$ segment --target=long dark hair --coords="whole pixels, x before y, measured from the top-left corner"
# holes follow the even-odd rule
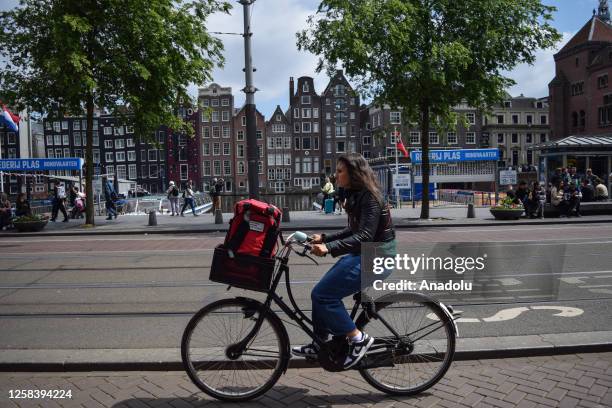
[[[383,206],[383,196],[379,184],[373,171],[362,155],[357,153],[349,153],[351,154],[342,155],[338,158],[338,162],[342,162],[346,168],[349,175],[350,183],[350,188],[353,190],[367,190],[372,194],[381,206]]]

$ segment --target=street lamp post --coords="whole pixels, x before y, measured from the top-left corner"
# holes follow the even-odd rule
[[[251,44],[251,40],[252,32],[250,31],[251,13],[250,7],[256,0],[240,0],[239,3],[243,5],[244,17],[244,28],[245,68],[244,67],[246,85],[243,90],[246,95],[245,114],[246,118],[248,174],[249,198],[259,199],[259,187],[258,164],[259,158],[256,134],[256,109],[254,95],[257,90],[253,84],[253,75],[254,69],[252,65]]]

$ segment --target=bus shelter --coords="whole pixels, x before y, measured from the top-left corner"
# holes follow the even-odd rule
[[[570,136],[565,138],[535,145],[530,147],[530,149],[539,151],[539,157],[540,181],[548,183],[554,173],[556,168],[576,167],[577,173],[579,177],[583,177],[586,173],[587,169],[591,168],[593,173],[602,179],[610,192],[612,187],[612,136]]]

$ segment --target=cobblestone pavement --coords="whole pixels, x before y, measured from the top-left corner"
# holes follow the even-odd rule
[[[592,353],[586,354],[455,362],[445,377],[436,386],[416,397],[391,397],[372,389],[356,372],[342,373],[331,373],[315,368],[289,370],[267,394],[252,403],[230,404],[218,402],[201,393],[182,372],[102,372],[80,373],[0,373],[0,407],[165,407],[191,407],[195,406],[218,407],[238,406],[243,407],[327,407],[331,406],[350,407],[354,406],[375,407],[572,407],[612,407],[612,353]],[[72,399],[39,400],[9,399],[9,390],[45,390],[50,389],[72,390]]]

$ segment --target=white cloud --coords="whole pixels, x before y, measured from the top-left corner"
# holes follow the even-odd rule
[[[255,100],[259,110],[268,118],[272,113],[278,103],[284,111],[288,106],[289,90],[288,92],[289,77],[314,76],[316,91],[321,93],[329,81],[324,73],[316,76],[315,71],[317,58],[311,54],[297,50],[295,33],[306,27],[307,17],[316,11],[316,2],[295,0],[260,0],[255,2],[251,19],[253,65],[257,70],[254,74],[254,84],[259,90],[255,95]],[[219,35],[225,45],[225,68],[214,70],[213,77],[215,82],[223,86],[231,86],[236,100],[235,106],[240,107],[244,102],[244,94],[241,90],[244,86],[244,37],[232,35]],[[234,3],[232,15],[216,15],[209,18],[208,31],[243,33],[243,14],[242,5]],[[190,88],[195,96],[197,86]]]
[[[544,50],[538,50],[536,53],[536,59],[533,65],[523,64],[516,67],[513,71],[504,74],[513,79],[517,84],[507,91],[513,96],[517,96],[521,94],[531,97],[544,97],[549,95],[548,85],[555,75],[555,68],[554,55],[577,33],[563,32],[563,39],[559,42],[555,48]]]
[[[313,76],[317,92],[321,92],[328,83],[328,79],[325,73],[315,74],[317,58],[311,54],[297,51],[295,33],[306,27],[307,17],[315,12],[317,2],[300,0],[257,0],[255,4],[252,17],[252,28],[253,64],[257,70],[254,76],[254,82],[259,91],[254,95],[258,109],[268,118],[278,104],[285,110],[288,105],[288,77]],[[548,84],[553,78],[555,74],[554,54],[560,50],[575,33],[565,32],[562,39],[554,49],[536,51],[536,59],[534,65],[521,64],[512,71],[504,73],[518,83],[507,91],[516,97],[521,93],[527,96],[540,97],[548,95]],[[224,86],[231,86],[238,107],[244,103],[244,95],[241,90],[244,86],[244,53],[242,36],[223,35],[226,63],[224,70],[216,69],[213,75],[214,81]],[[208,29],[212,31],[233,32],[241,33],[243,29],[243,17],[242,6],[237,4],[232,11],[232,16],[215,15],[210,18]],[[196,87],[192,87],[193,93],[196,94]]]

